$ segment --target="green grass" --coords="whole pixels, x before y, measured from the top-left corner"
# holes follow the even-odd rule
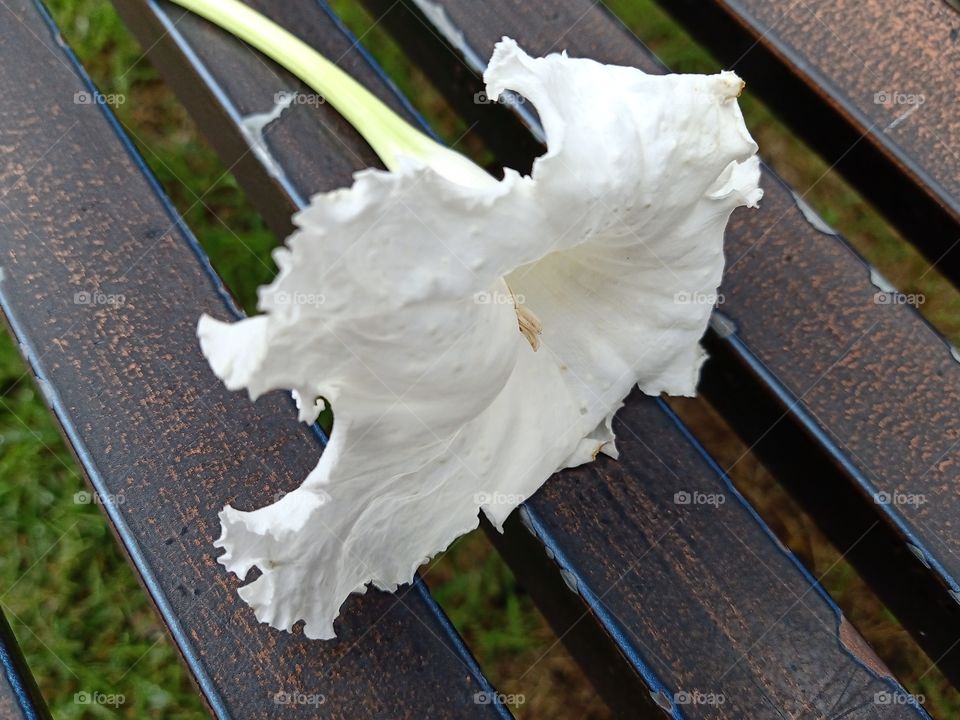
[[[10,620],[55,717],[194,718],[205,715],[195,691],[97,507],[73,501],[85,486],[12,341],[0,334],[0,603]],[[63,32],[103,92],[127,96],[117,115],[245,309],[253,310],[255,288],[273,276],[269,252],[276,242],[187,116],[142,56],[109,4],[103,0],[53,0],[48,3]],[[525,692],[528,701],[517,713],[522,717],[607,717],[607,713],[538,614],[525,592],[479,532],[461,540],[425,572],[436,596],[503,692]],[[798,188],[814,187],[807,199],[906,292],[920,290],[928,295],[924,310],[954,341],[960,340],[960,308],[955,294],[894,234],[862,200],[833,175],[819,181],[827,167],[782,129],[770,113],[747,94],[745,112],[766,158]],[[679,32],[649,0],[624,0],[613,7],[675,70],[713,71],[717,63]],[[398,83],[449,140],[459,139],[466,128],[418,71],[408,68],[401,52],[378,27],[363,37]],[[115,709],[75,703],[73,694],[84,691],[122,694],[126,701]],[[372,23],[352,2],[334,3],[356,27],[369,28]],[[830,578],[832,592],[859,592],[854,578]],[[822,542],[815,538],[810,563],[830,555]],[[483,149],[468,135],[463,149],[482,158]],[[933,685],[930,692],[947,715],[949,703]],[[875,607],[865,623],[884,612]],[[803,538],[816,537],[805,528]]]

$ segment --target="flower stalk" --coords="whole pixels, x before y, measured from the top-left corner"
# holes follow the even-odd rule
[[[238,0],[171,0],[176,4],[210,21],[249,44],[279,64],[321,95],[359,132],[390,171],[399,171],[403,156],[422,161],[450,179],[467,184],[492,182],[494,180],[464,157],[448,149],[406,121],[348,74],[320,53],[270,19]]]

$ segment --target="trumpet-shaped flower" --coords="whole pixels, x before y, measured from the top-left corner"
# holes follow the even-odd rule
[[[255,565],[262,575],[239,591],[260,620],[288,630],[301,619],[310,638],[332,638],[334,620],[348,594],[410,582],[418,566],[477,525],[481,510],[497,528],[556,471],[591,461],[601,452],[617,457],[611,419],[635,384],[645,393],[693,394],[705,355],[699,344],[722,276],[724,228],[738,206],[755,206],[761,195],[756,146],[745,127],[736,99],[744,85],[735,74],[657,76],[557,54],[534,60],[506,38],[497,45],[484,78],[493,99],[509,88],[536,105],[549,146],[528,177],[509,170],[499,182],[453,152],[430,159],[398,153],[392,171],[370,169],[357,173],[352,187],[316,196],[294,219],[298,229],[275,254],[279,275],[258,294],[260,315],[229,324],[204,316],[197,328],[203,352],[227,388],[248,390],[252,398],[277,388],[295,391],[302,421],[313,423],[326,400],[336,418],[329,444],[302,486],[271,505],[255,510],[223,509],[220,563],[242,578]]]

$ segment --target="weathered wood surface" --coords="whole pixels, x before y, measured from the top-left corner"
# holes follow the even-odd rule
[[[652,701],[684,718],[753,718],[820,717],[873,718],[924,715],[907,705],[895,705],[888,671],[819,586],[781,546],[704,452],[691,451],[691,439],[663,403],[634,395],[614,421],[621,459],[598,458],[598,462],[558,474],[527,504],[502,543],[508,558],[533,578],[529,587],[562,633],[570,629],[573,649],[586,659],[598,680],[627,712],[631,699],[622,700],[628,677],[615,656],[596,656],[598,638],[611,637],[630,666],[648,680]],[[526,547],[509,547],[530,532],[541,542],[544,567],[537,571]],[[551,586],[537,580],[552,569],[560,581]],[[723,698],[721,705],[710,705],[710,698]]]
[[[276,393],[253,404],[242,394],[228,392],[206,366],[194,334],[201,311],[226,319],[237,312],[194,241],[104,107],[96,102],[78,102],[74,95],[93,91],[46,15],[30,0],[12,0],[0,10],[0,183],[4,189],[0,208],[0,302],[9,324],[110,520],[192,672],[212,713],[219,717],[274,718],[279,716],[344,718],[507,717],[501,706],[476,703],[475,694],[490,689],[472,658],[420,582],[396,595],[373,591],[346,603],[335,642],[314,642],[261,625],[235,593],[240,582],[217,564],[213,542],[219,534],[218,512],[227,501],[241,508],[259,507],[298,484],[315,464],[322,448],[319,435],[297,423],[290,398]],[[340,154],[325,177],[329,187],[347,182],[350,170],[366,163]]]
[[[751,90],[757,92],[809,143],[864,191],[871,201],[956,282],[960,282],[960,118],[957,109],[960,68],[960,6],[947,0],[805,0],[801,2],[771,2],[764,0],[669,0],[661,3],[724,62],[751,78]]]
[[[851,709],[850,718],[914,716],[910,706],[875,704],[875,694],[898,691],[868,668],[885,673],[836,609],[762,526],[667,410],[655,399],[634,397],[619,419],[624,455],[622,463],[601,462],[583,470],[559,475],[528,505],[526,516],[537,537],[520,528],[518,515],[507,538],[518,564],[526,562],[529,570],[521,575],[563,632],[572,625],[583,658],[600,645],[606,649],[587,668],[615,705],[660,713],[664,703],[676,717],[777,717],[791,709],[828,713]],[[249,61],[250,51],[175,8],[122,0],[123,11],[168,77],[181,78],[182,98],[196,118],[235,117],[230,140],[222,124],[207,125],[206,132],[218,135],[228,164],[243,152],[242,116],[271,110],[275,93],[290,80],[272,66],[258,78],[233,70]],[[324,166],[304,163],[301,158],[322,156],[343,146],[332,133],[295,134],[304,113],[314,113],[316,123],[329,122],[323,106],[282,115],[266,131],[271,164],[247,164],[238,176],[247,188],[263,188],[272,163],[281,167],[285,189],[297,188],[301,197],[326,186]],[[320,4],[305,1],[256,5],[358,75],[372,89],[388,99],[392,88],[373,72],[358,66],[360,55],[343,37],[336,37]],[[676,692],[724,693],[725,706],[672,704]],[[724,496],[722,507],[676,505],[675,494],[696,491]],[[543,549],[572,560],[562,575]],[[261,204],[278,201],[264,193],[252,198]],[[575,592],[556,582],[564,576],[577,586]],[[288,195],[287,207],[298,200]]]
[[[960,679],[960,538],[955,520],[960,516],[960,415],[960,356],[910,306],[887,301],[869,267],[811,212],[777,176],[765,168],[761,182],[765,192],[759,212],[735,212],[727,233],[727,266],[721,292],[723,298],[709,343],[713,356],[701,386],[759,455],[793,486],[843,551],[852,550],[851,557],[925,648],[955,680]],[[471,96],[483,86],[478,76],[496,41],[507,32],[533,55],[559,51],[663,73],[663,66],[622,24],[590,0],[556,0],[546,13],[518,0],[405,2],[394,5],[383,0],[366,0],[372,11],[428,72],[446,62],[472,67],[474,75],[463,73],[456,91]],[[468,119],[485,138],[503,133],[504,115],[487,115],[487,105],[473,105]],[[508,165],[527,166],[529,156],[500,156]],[[415,34],[426,24],[432,32]]]

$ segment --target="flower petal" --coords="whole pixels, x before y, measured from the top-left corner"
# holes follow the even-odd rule
[[[243,578],[256,565],[262,574],[240,591],[262,621],[286,630],[303,619],[308,637],[334,637],[333,621],[347,595],[373,585],[388,590],[412,579],[417,566],[476,525],[481,507],[496,527],[555,471],[614,451],[611,418],[635,382],[648,392],[693,392],[703,353],[698,345],[711,307],[675,302],[676,293],[714,292],[721,277],[723,228],[734,207],[758,201],[756,151],[733,100],[741,84],[734,76],[653,78],[638,71],[557,56],[534,60],[506,40],[498,46],[487,75],[491,97],[509,86],[535,102],[547,129],[549,149],[528,178],[508,170],[503,180],[455,181],[446,170],[408,162],[398,172],[362,171],[351,188],[317,196],[294,220],[299,228],[275,254],[280,273],[258,298],[262,315],[229,325],[204,316],[197,330],[212,369],[232,388],[246,387],[253,398],[272,389],[294,390],[303,422],[313,422],[326,399],[335,411],[330,444],[300,488],[267,507],[247,512],[227,506],[221,515],[220,562]]]
[[[744,84],[734,74],[650,76],[634,68],[604,66],[593,61],[556,55],[535,59],[528,56],[510,39],[499,42],[485,76],[488,96],[495,99],[505,88],[517,91],[535,104],[547,134],[549,152],[535,163],[532,175],[537,202],[565,221],[567,235],[581,235],[587,240],[571,247],[558,247],[543,259],[509,273],[507,283],[539,317],[543,325],[542,344],[565,370],[570,391],[585,405],[600,431],[597,448],[613,453],[612,433],[602,431],[634,383],[647,393],[694,394],[705,352],[698,346],[716,300],[723,269],[723,234],[730,215],[739,206],[756,206],[761,196],[757,149],[744,124],[736,99]],[[580,217],[571,222],[569,210],[579,196]]]
[[[301,420],[312,423],[319,411],[318,396],[334,406],[335,424],[328,447],[301,488],[268,507],[246,513],[227,506],[222,515],[221,562],[242,577],[256,564],[262,575],[242,591],[260,619],[287,630],[301,618],[310,637],[332,637],[332,623],[344,599],[370,582],[387,590],[410,580],[417,566],[477,524],[481,505],[497,524],[559,466],[587,428],[569,427],[568,418],[579,418],[549,357],[534,352],[520,331],[512,295],[502,277],[509,269],[543,254],[551,238],[538,238],[536,213],[527,213],[529,179],[514,175],[483,188],[452,185],[430,169],[411,165],[404,173],[362,171],[351,189],[317,197],[295,219],[300,228],[275,255],[280,273],[259,295],[262,315],[228,325],[204,316],[198,327],[201,346],[215,372],[232,388],[246,387],[254,398],[268,390],[290,388],[299,395]],[[552,424],[538,417],[553,405]]]

